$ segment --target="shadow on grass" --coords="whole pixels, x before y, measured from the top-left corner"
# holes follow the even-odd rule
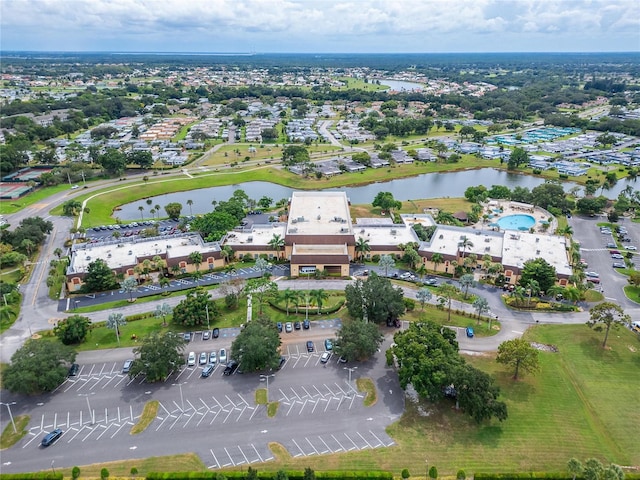
[[[602,346],[602,342],[604,338],[604,331],[600,332],[601,336],[596,337],[584,338],[579,344],[585,356],[594,360],[600,361],[615,362],[620,361],[620,354],[614,350],[611,350],[608,344],[604,349]],[[609,337],[616,334],[616,331],[612,328],[609,334]]]

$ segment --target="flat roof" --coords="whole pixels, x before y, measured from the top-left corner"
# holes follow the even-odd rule
[[[573,274],[572,269],[569,263],[567,252],[567,239],[562,236],[535,234],[520,232],[512,232],[508,231],[504,233],[504,243],[502,263],[506,267],[510,266],[515,267],[522,268],[525,261],[540,257],[545,259],[548,263],[554,266],[558,275],[569,276]]]
[[[350,214],[348,199],[345,192],[293,192],[289,209],[289,214],[287,226],[287,234],[306,235],[353,235],[353,229]]]
[[[465,236],[472,245],[465,250],[465,257],[472,253],[476,254],[479,260],[485,255],[490,255],[493,257],[502,257],[503,251],[503,234],[489,230],[476,230],[462,227],[446,226],[439,225],[434,234],[428,247],[422,249],[435,253],[439,253],[446,255],[457,256],[459,250],[458,245]]]
[[[317,245],[295,244],[292,250],[292,255],[320,255],[324,256],[329,255],[348,255],[348,250],[346,244],[338,245]]]
[[[406,244],[410,242],[420,242],[413,229],[408,225],[403,225],[383,223],[378,224],[373,223],[371,224],[358,224],[355,229],[355,233],[356,243],[359,238],[367,239],[369,244],[374,246],[379,245],[391,245]]]
[[[204,244],[199,234],[187,234],[179,236],[164,236],[141,240],[127,241],[123,239],[105,244],[86,244],[76,247],[73,252],[67,274],[86,272],[89,264],[97,259],[103,259],[111,269],[126,267],[138,264],[137,258],[144,257],[150,257],[166,254],[167,258],[175,258],[184,257],[195,251],[203,253],[209,253],[221,250],[217,243]]]
[[[286,224],[279,222],[274,222],[269,224],[254,224],[251,228],[239,229],[229,232],[224,242],[225,245],[233,246],[250,245],[267,246],[274,236],[274,235],[278,235],[283,239],[285,238]]]

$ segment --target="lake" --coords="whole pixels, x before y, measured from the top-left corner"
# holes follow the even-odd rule
[[[407,91],[421,91],[424,89],[424,85],[419,83],[413,82],[395,80],[387,79],[383,79],[379,81],[381,85],[390,86],[389,90],[398,92]]]
[[[543,183],[544,179],[537,177],[512,173],[491,168],[452,172],[423,174],[418,176],[356,186],[322,189],[328,191],[345,191],[353,204],[364,204],[371,203],[379,191],[390,191],[396,200],[403,201],[432,198],[455,197],[463,197],[465,191],[469,186],[484,185],[489,188],[493,185],[504,185],[511,189],[517,186],[525,187],[531,189]],[[151,218],[149,210],[157,204],[162,207],[171,202],[177,202],[183,205],[182,215],[209,213],[212,209],[212,201],[226,201],[231,197],[234,191],[240,189],[246,192],[249,197],[257,201],[264,196],[272,198],[274,203],[283,198],[289,199],[294,189],[267,182],[243,182],[245,183],[178,192],[152,197],[152,205],[148,206],[145,199],[121,206],[121,210],[115,215],[124,221],[141,219],[140,205],[144,209],[142,214],[147,220]],[[619,181],[615,187],[604,193],[611,198],[616,198],[620,191],[627,185],[627,181]],[[577,184],[571,182],[563,183],[566,192]],[[187,203],[188,199],[194,201],[190,209]],[[166,215],[163,209],[160,216]]]

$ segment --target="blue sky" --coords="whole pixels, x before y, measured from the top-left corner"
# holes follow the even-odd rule
[[[85,51],[122,51],[264,53],[290,52],[295,53],[334,52],[359,53],[502,52],[575,52],[640,51],[640,0],[201,0],[1,0],[0,5],[0,38],[2,50]]]

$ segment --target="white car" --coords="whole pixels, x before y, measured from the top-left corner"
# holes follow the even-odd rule
[[[226,349],[222,348],[224,349],[220,349],[218,357],[220,365],[221,364],[226,364],[227,362],[227,356]]]
[[[590,272],[585,272],[586,277],[599,278],[599,274],[597,272],[589,271]]]
[[[190,366],[195,366],[196,360],[196,356],[195,352],[190,352],[188,355],[187,365]]]
[[[637,247],[629,245],[629,246],[624,247],[627,249],[625,250],[636,251],[637,249]]]
[[[199,362],[200,365],[204,365],[207,363],[208,357],[207,353],[205,352],[200,353]]]
[[[216,351],[212,351],[209,356],[209,363],[214,364],[218,363],[217,362],[217,356]]]

